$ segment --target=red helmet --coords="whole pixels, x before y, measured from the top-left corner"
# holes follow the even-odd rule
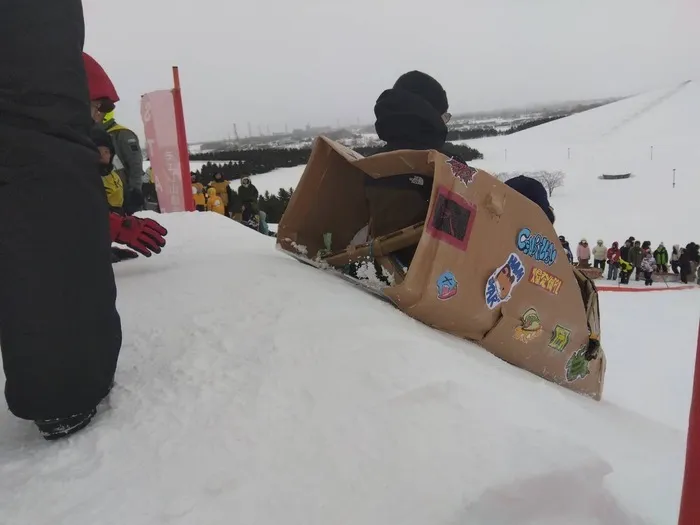
[[[107,74],[97,61],[83,51],[83,58],[88,84],[90,100],[103,100],[110,103],[114,110],[114,104],[120,100],[115,88],[112,82]]]

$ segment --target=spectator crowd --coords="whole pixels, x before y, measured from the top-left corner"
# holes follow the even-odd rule
[[[197,174],[191,173],[192,195],[196,211],[202,212],[207,211],[220,214],[243,224],[266,235],[270,235],[265,211],[260,209],[258,201],[260,197],[258,190],[252,183],[249,176],[242,177],[238,191],[233,190],[230,181],[225,179],[222,173],[216,173],[210,183],[205,187],[198,179]]]
[[[576,248],[575,259],[569,243],[563,235],[559,239],[567,254],[569,262],[580,268],[591,268],[591,259],[595,269],[600,269],[602,276],[606,276],[607,280],[620,281],[620,284],[628,284],[633,274],[635,282],[644,279],[646,286],[652,286],[654,274],[663,275],[671,273],[677,276],[683,284],[700,284],[700,273],[698,269],[700,265],[700,247],[696,242],[691,242],[682,247],[678,244],[673,246],[670,254],[662,241],[653,250],[651,241],[640,241],[630,236],[621,247],[616,240],[609,249],[602,239],[598,239],[593,247],[589,246],[588,242],[585,238],[581,239]],[[605,271],[607,266],[607,276]]]

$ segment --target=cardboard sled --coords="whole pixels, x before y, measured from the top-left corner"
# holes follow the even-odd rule
[[[343,269],[355,261],[368,260],[376,262],[391,279],[380,290],[404,313],[434,328],[477,342],[497,357],[555,383],[599,400],[602,393],[606,362],[600,343],[598,297],[594,284],[570,265],[551,223],[539,207],[486,172],[465,166],[435,151],[396,151],[365,158],[353,151],[322,136],[314,144],[311,157],[278,228],[278,248],[320,267]],[[430,200],[414,198],[418,192],[396,189],[392,197],[400,200],[399,212],[388,218],[372,216],[379,209],[368,200],[366,178],[378,179],[400,174],[414,174],[426,187]],[[415,249],[409,265],[391,255],[406,249]],[[357,242],[358,231],[369,233],[369,242]]]

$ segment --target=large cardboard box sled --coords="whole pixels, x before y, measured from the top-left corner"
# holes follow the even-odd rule
[[[379,290],[404,313],[437,329],[476,342],[499,358],[572,390],[600,399],[602,393],[606,362],[600,342],[598,299],[594,284],[570,265],[551,223],[539,207],[486,172],[469,167],[434,151],[397,151],[366,157],[321,136],[316,141],[308,164],[279,225],[277,240],[279,249],[316,266],[348,273],[353,264],[370,261],[386,279]],[[410,174],[400,178],[424,187],[416,189],[380,185],[383,178]],[[361,281],[357,283],[376,289],[376,284]],[[375,192],[385,192],[378,200]]]

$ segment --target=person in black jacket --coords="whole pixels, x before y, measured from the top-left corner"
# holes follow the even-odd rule
[[[112,268],[109,213],[98,166],[98,153],[89,136],[93,125],[83,55],[84,24],[81,0],[22,0],[2,3],[0,22],[0,212],[0,340],[5,376],[5,396],[10,411],[19,418],[33,420],[46,440],[64,437],[86,426],[96,413],[96,407],[111,390],[121,343],[121,322],[115,306],[116,290]]]
[[[387,143],[381,151],[394,151],[403,149],[418,150],[436,150],[463,163],[464,161],[446,149],[447,123],[451,117],[448,111],[449,106],[446,92],[437,80],[425,73],[418,71],[411,71],[399,77],[392,88],[383,91],[377,100],[374,109],[376,118],[375,127],[378,137]],[[367,176],[364,182],[370,211],[371,223],[370,229],[373,236],[382,236],[426,219],[431,192],[431,184],[419,176],[410,173],[377,179]]]

